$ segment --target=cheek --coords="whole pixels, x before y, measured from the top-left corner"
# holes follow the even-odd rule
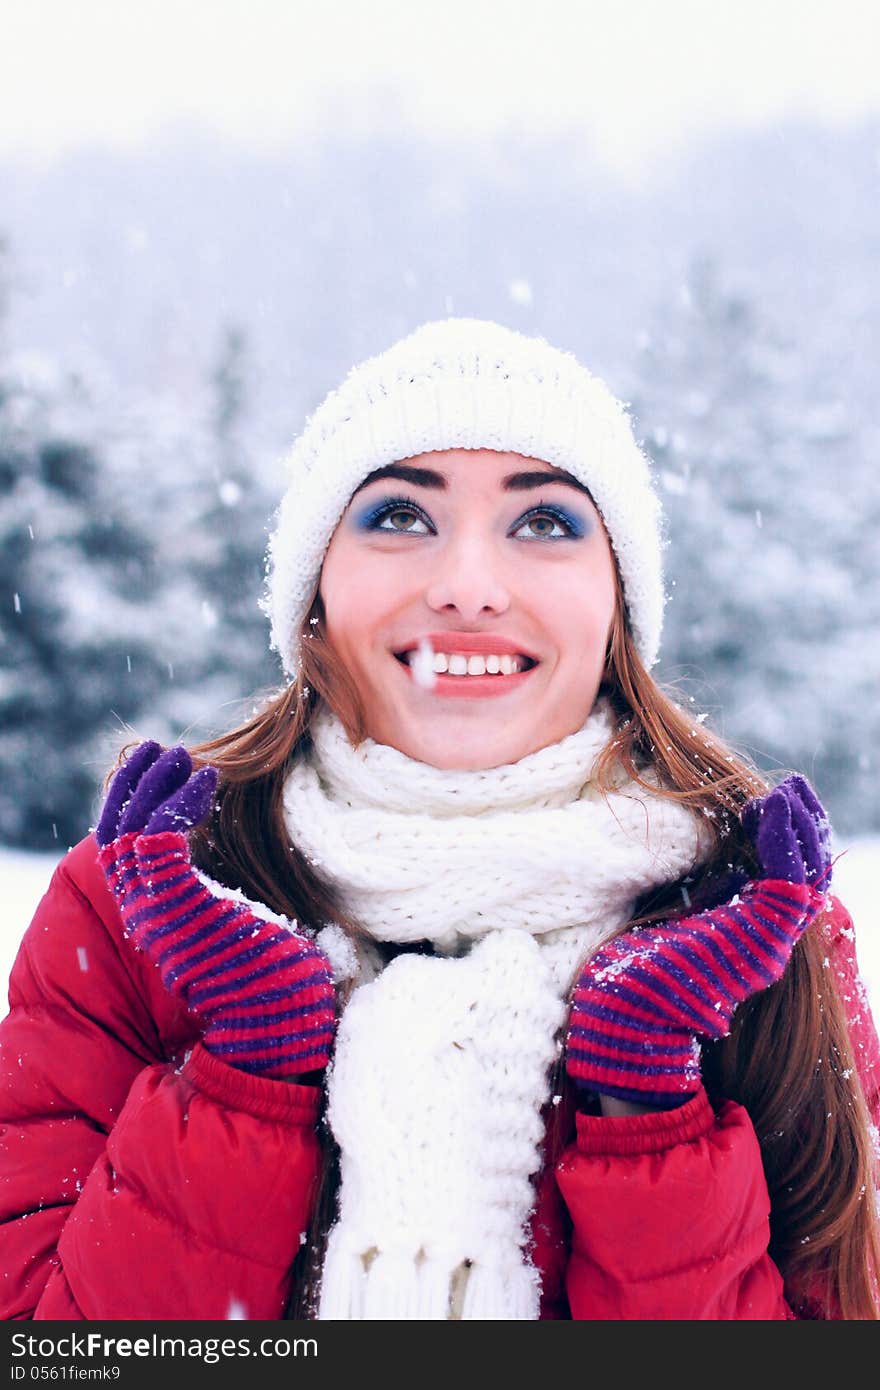
[[[346,646],[346,637],[349,627],[359,621],[357,610],[359,590],[355,580],[355,567],[345,545],[344,540],[336,536],[327,550],[321,572],[319,592],[324,608],[326,627],[329,639],[339,652]]]
[[[389,612],[396,589],[387,566],[371,564],[370,558],[339,545],[327,553],[321,575],[320,592],[324,606],[328,635],[337,648],[356,654],[359,648],[369,646],[374,630]]]
[[[607,640],[614,615],[615,593],[613,574],[609,568],[600,566],[579,582],[573,584],[570,575],[567,582],[547,590],[547,603],[554,613],[554,627],[558,634],[562,650],[576,650],[582,653],[594,650],[604,659]]]

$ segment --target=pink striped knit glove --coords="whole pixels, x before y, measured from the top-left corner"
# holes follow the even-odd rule
[[[797,939],[823,908],[831,872],[828,819],[806,780],[793,775],[764,797],[747,803],[741,820],[754,842],[763,873],[726,904],[688,917],[632,929],[606,944],[587,962],[576,989],[570,1020],[566,1059],[567,1072],[579,1087],[647,1105],[672,1106],[694,1093],[701,1084],[699,1038],[718,1039],[728,1034],[736,1006],[781,978]]]
[[[202,821],[212,806],[218,772],[210,766],[192,774],[192,760],[181,745],[163,752],[157,743],[142,743],[117,773],[111,785],[96,832],[104,874],[119,907],[126,935],[159,969],[165,988],[176,994],[204,1025],[203,1045],[218,1058],[246,1071],[280,1079],[323,1068],[328,1060],[336,1028],[332,978],[326,958],[311,941],[280,925],[257,918],[244,903],[215,895],[199,880],[190,858],[186,832]]]

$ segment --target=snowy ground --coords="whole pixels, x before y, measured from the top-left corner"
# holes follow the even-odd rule
[[[834,889],[848,908],[855,922],[857,952],[861,973],[871,1000],[874,1017],[880,1024],[880,917],[873,899],[880,879],[880,837],[857,841],[849,846],[837,846],[847,851],[834,867]],[[0,979],[2,983],[2,1006],[0,1016],[6,1012],[6,986],[8,975],[21,937],[39,900],[48,884],[58,856],[32,854],[0,847],[0,889],[6,905],[0,933]]]

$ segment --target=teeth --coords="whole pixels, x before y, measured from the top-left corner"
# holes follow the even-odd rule
[[[526,663],[523,658],[509,654],[501,655],[491,654],[485,655],[435,652],[432,660],[433,672],[437,674],[447,673],[456,676],[479,676],[490,674],[512,675],[524,669]],[[418,652],[408,652],[405,657],[407,663],[413,666],[417,658]]]

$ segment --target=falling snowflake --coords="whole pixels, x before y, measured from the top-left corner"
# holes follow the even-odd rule
[[[511,281],[508,286],[508,293],[511,300],[515,303],[526,305],[532,304],[533,300],[533,293],[531,284],[526,280],[522,278],[518,278]]]

